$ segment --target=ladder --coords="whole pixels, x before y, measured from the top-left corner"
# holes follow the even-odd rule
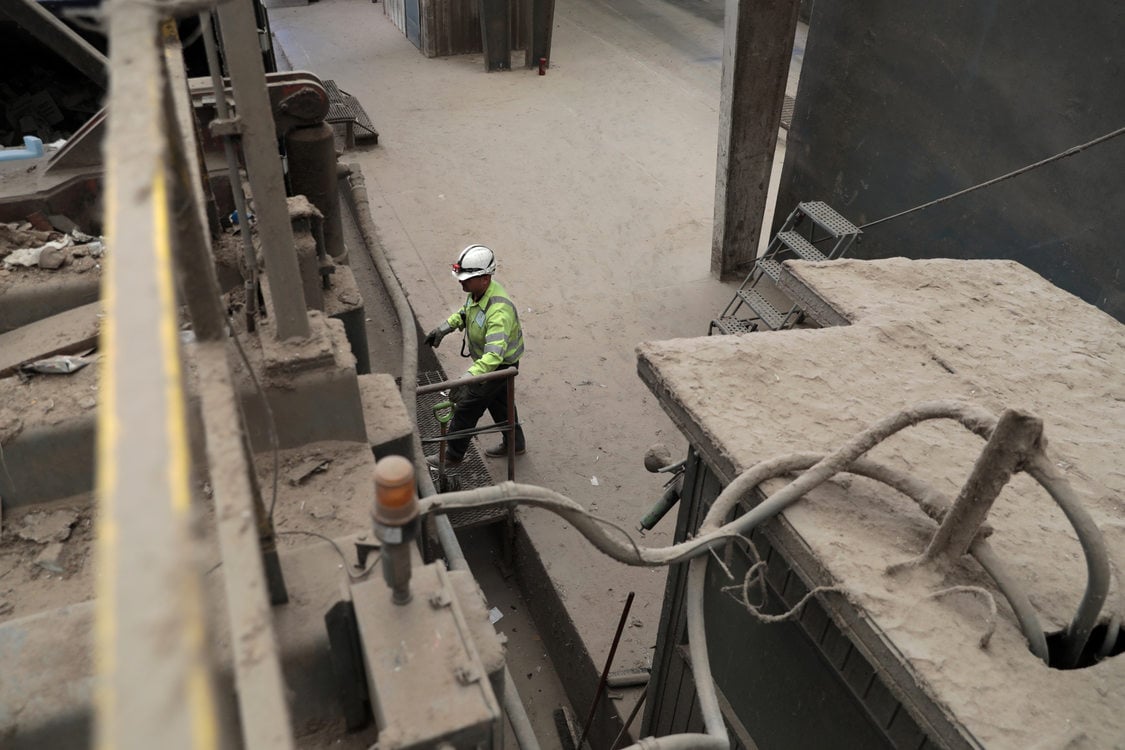
[[[801,202],[793,211],[769,244],[764,254],[759,258],[726,307],[709,325],[708,336],[715,333],[732,335],[760,330],[763,326],[771,330],[785,329],[797,324],[805,313],[794,302],[786,313],[781,311],[755,287],[766,277],[776,284],[785,272],[781,261],[794,258],[810,261],[825,261],[842,257],[862,231],[822,201]],[[815,246],[825,241],[832,241],[827,253]]]

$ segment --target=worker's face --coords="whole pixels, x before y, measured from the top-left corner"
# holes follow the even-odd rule
[[[487,289],[491,280],[491,275],[484,275],[467,279],[460,282],[463,290],[475,298],[479,298]]]

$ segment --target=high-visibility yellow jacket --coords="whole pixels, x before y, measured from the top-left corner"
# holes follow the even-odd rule
[[[500,284],[493,279],[480,300],[474,301],[471,294],[467,296],[464,306],[446,320],[453,329],[466,329],[466,337],[473,362],[466,374],[472,376],[484,374],[495,370],[502,365],[513,365],[518,362],[524,351],[523,335],[516,307]]]

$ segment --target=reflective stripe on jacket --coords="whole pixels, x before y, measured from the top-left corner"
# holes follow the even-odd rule
[[[474,361],[466,373],[475,376],[493,371],[502,365],[513,365],[518,362],[524,351],[523,337],[516,307],[500,284],[493,280],[479,301],[475,301],[468,294],[463,308],[449,317],[447,321],[450,326],[456,329],[466,328],[470,355]]]

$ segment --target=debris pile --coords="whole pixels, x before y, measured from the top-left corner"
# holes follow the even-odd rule
[[[40,214],[35,214],[44,222],[38,227],[31,221],[20,223],[0,223],[0,261],[4,270],[9,271],[27,268],[38,268],[48,270],[57,270],[68,265],[75,271],[81,273],[97,267],[104,252],[103,238],[85,234],[64,217],[58,216],[44,217]]]

